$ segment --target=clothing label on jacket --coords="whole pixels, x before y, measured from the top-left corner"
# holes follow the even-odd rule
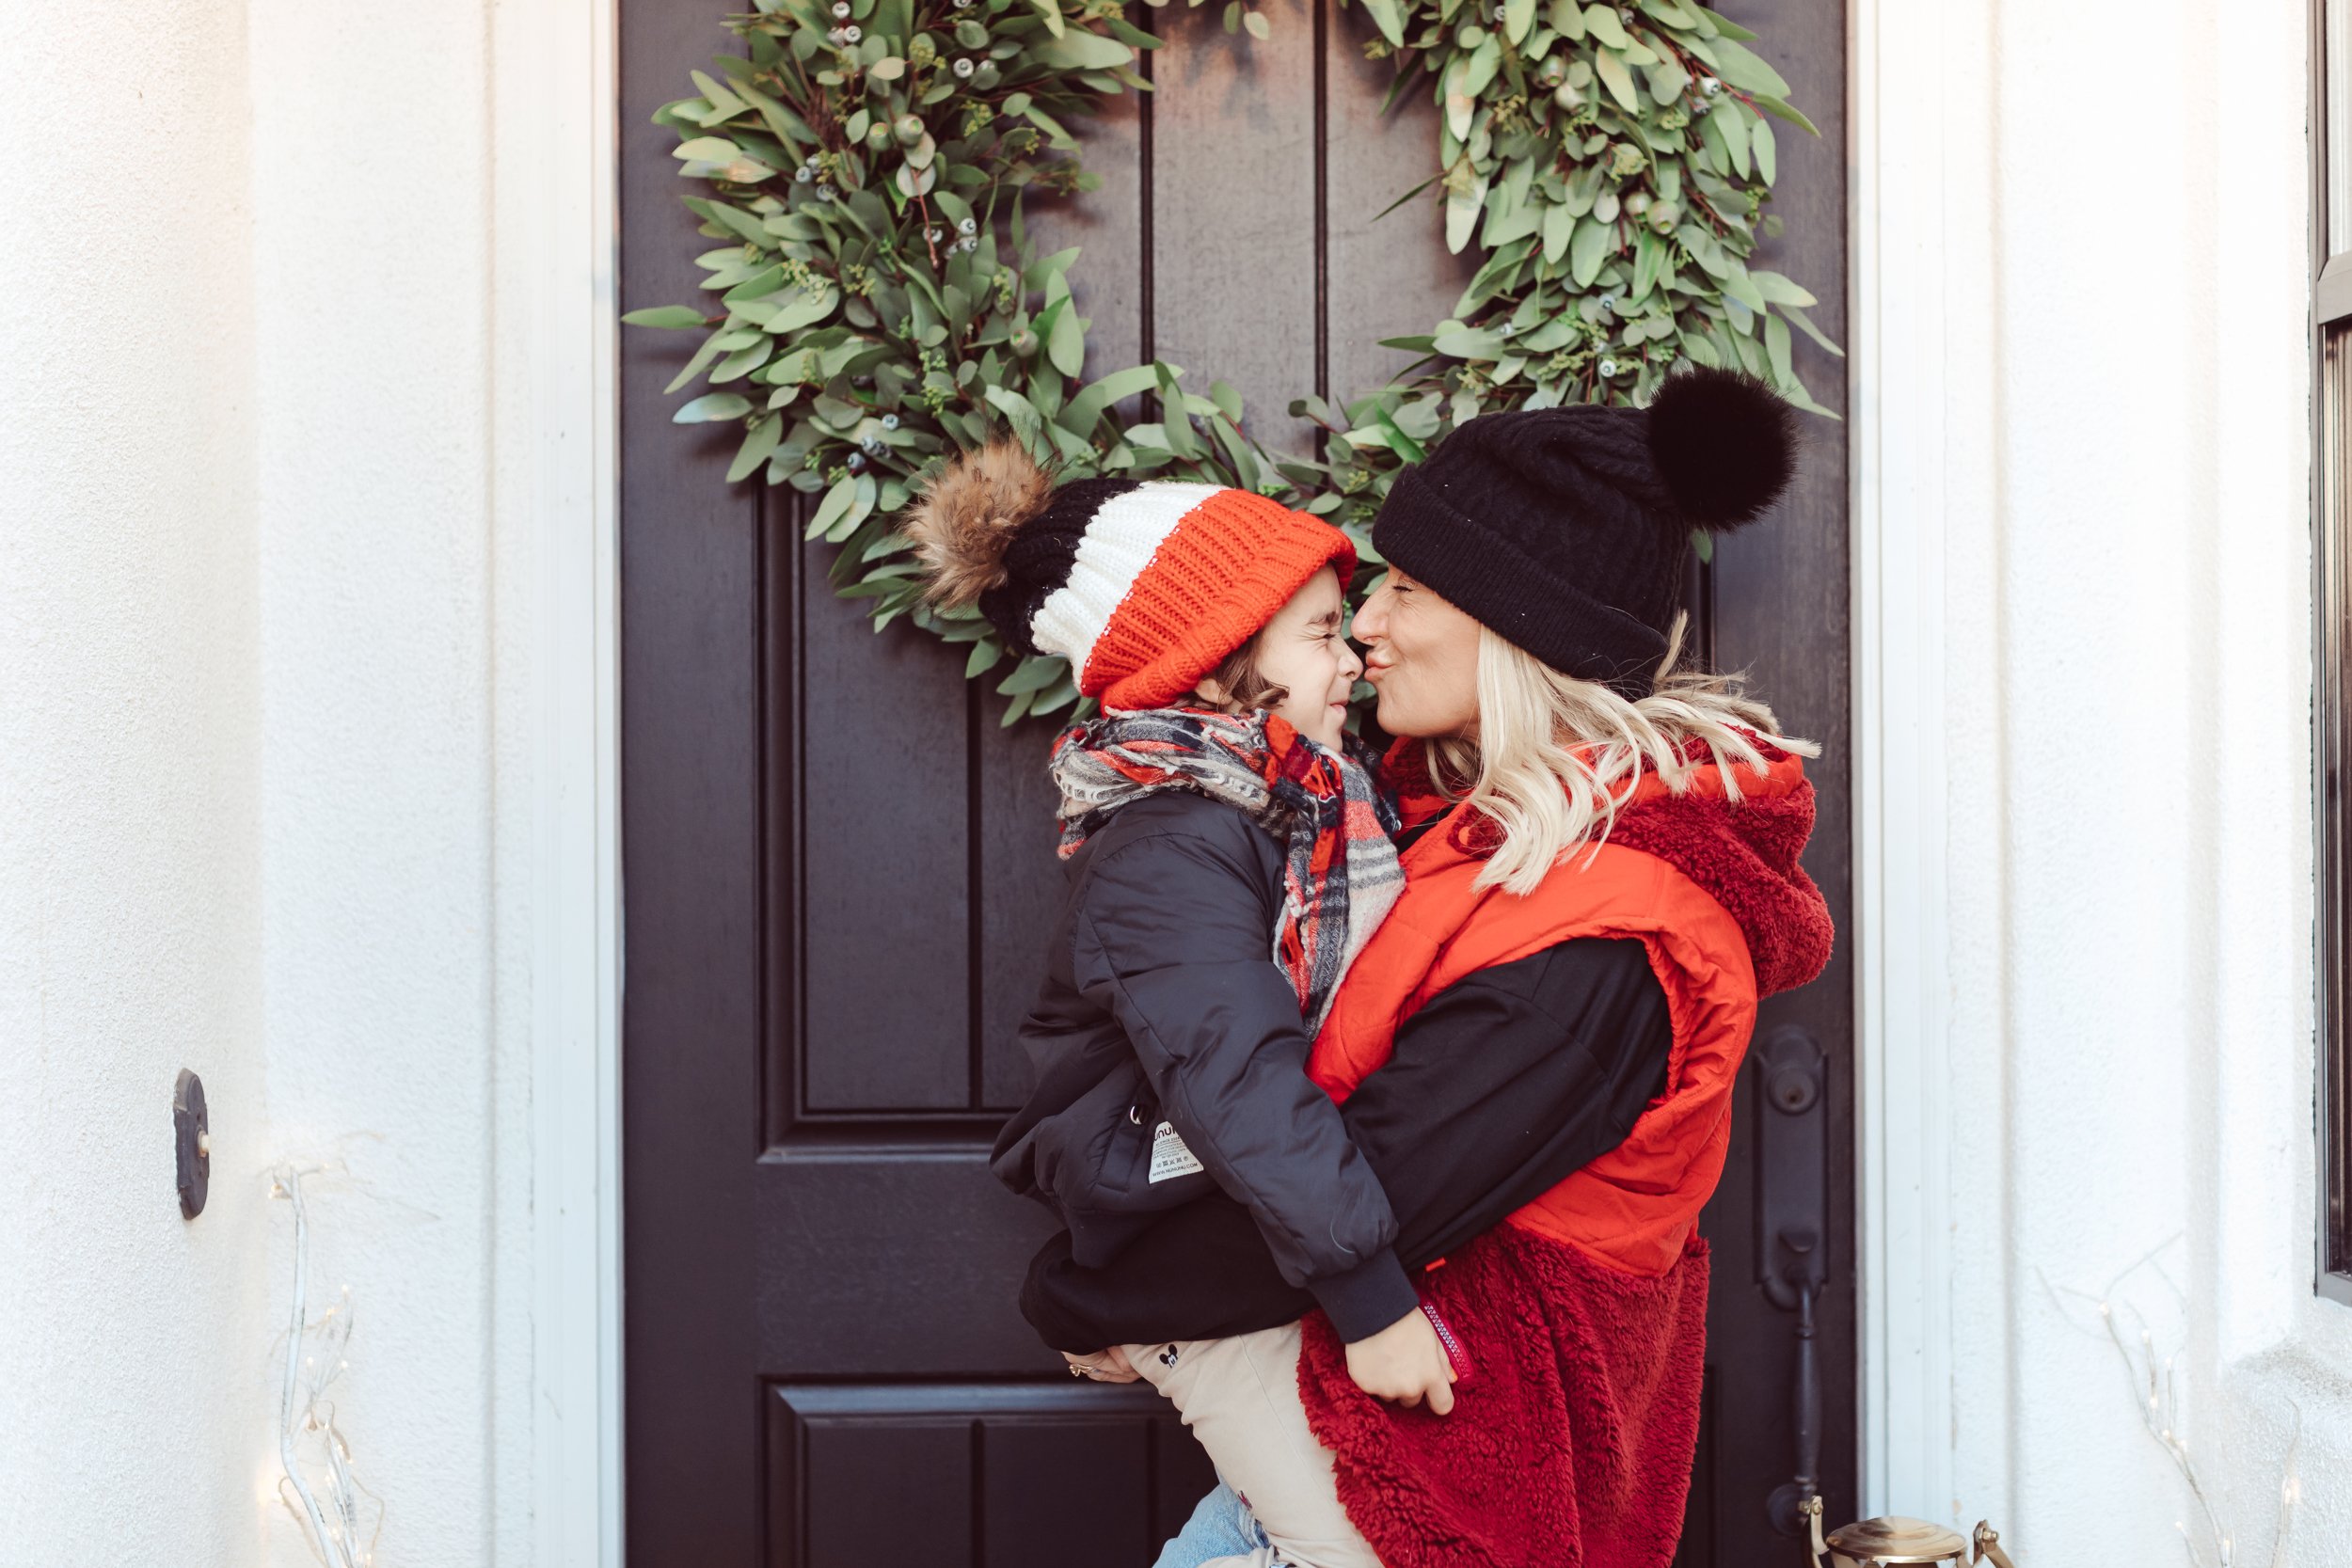
[[[1162,1120],[1155,1129],[1148,1182],[1154,1183],[1205,1169],[1204,1165],[1191,1151],[1169,1121]]]

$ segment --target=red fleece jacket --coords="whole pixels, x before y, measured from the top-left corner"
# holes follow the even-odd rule
[[[1797,758],[1775,756],[1768,775],[1740,774],[1737,803],[1710,767],[1677,795],[1650,779],[1627,805],[1598,854],[1571,856],[1525,899],[1472,884],[1495,840],[1490,824],[1470,818],[1425,836],[1406,853],[1407,892],[1352,971],[1317,1046],[1310,1071],[1341,1100],[1386,1059],[1397,1023],[1462,975],[1586,934],[1641,938],[1667,996],[1676,1031],[1665,1087],[1618,1149],[1594,1162],[1425,1277],[1424,1286],[1475,1367],[1448,1418],[1385,1405],[1358,1390],[1346,1374],[1343,1347],[1318,1313],[1308,1320],[1299,1385],[1313,1428],[1336,1457],[1339,1496],[1389,1568],[1665,1568],[1679,1540],[1696,1431],[1704,1353],[1707,1259],[1694,1224],[1719,1176],[1729,1133],[1730,1095],[1761,997],[1811,980],[1826,963],[1833,935],[1824,901],[1798,863],[1813,821],[1813,795]],[[1408,820],[1432,805],[1408,799]]]

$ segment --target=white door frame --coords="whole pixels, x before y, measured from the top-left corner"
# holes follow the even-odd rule
[[[529,705],[527,781],[501,819],[529,833],[529,1279],[514,1283],[530,1308],[531,1410],[516,1418],[529,1429],[529,1523],[505,1522],[501,1534],[527,1533],[536,1568],[619,1568],[622,1559],[619,1194],[621,909],[619,872],[616,546],[617,403],[617,40],[613,0],[507,0],[491,10],[496,199],[497,434],[500,558],[524,578],[509,597],[525,628],[511,643],[528,659],[528,685],[501,681]]]
[[[1946,232],[1957,145],[1948,147],[1980,51],[1962,37],[1971,10],[1896,0],[1852,0],[1849,18],[1853,750],[1860,1398],[1863,1513],[1943,1517],[1953,1493],[1952,1285],[1946,829],[1947,764],[1944,735],[1946,426],[1948,254],[1959,234]]]

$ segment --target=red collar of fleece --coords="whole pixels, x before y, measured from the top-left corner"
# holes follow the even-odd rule
[[[1748,942],[1759,998],[1790,990],[1819,976],[1831,956],[1835,931],[1825,900],[1800,861],[1817,816],[1815,793],[1798,756],[1766,746],[1767,770],[1737,769],[1740,800],[1729,800],[1723,770],[1710,763],[1696,769],[1677,794],[1654,774],[1646,774],[1617,816],[1607,842],[1658,857],[1702,888],[1732,916]],[[1420,741],[1399,740],[1383,760],[1385,781],[1397,794],[1406,826],[1427,821],[1452,805],[1435,787],[1425,766],[1426,748]],[[1501,828],[1483,814],[1462,811],[1445,830],[1454,848],[1479,859],[1500,847]]]

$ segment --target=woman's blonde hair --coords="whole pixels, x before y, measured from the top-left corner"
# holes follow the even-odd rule
[[[1820,754],[1816,744],[1780,735],[1769,706],[1745,695],[1739,676],[1679,668],[1688,617],[1677,616],[1652,693],[1635,701],[1601,684],[1565,675],[1483,626],[1476,680],[1479,707],[1478,738],[1433,738],[1427,742],[1430,774],[1442,794],[1494,820],[1502,841],[1474,882],[1523,895],[1533,891],[1565,854],[1588,842],[1597,850],[1646,769],[1680,794],[1695,770],[1710,762],[1722,771],[1727,797],[1738,800],[1740,768],[1764,772],[1769,765],[1758,744],[1808,757]]]

